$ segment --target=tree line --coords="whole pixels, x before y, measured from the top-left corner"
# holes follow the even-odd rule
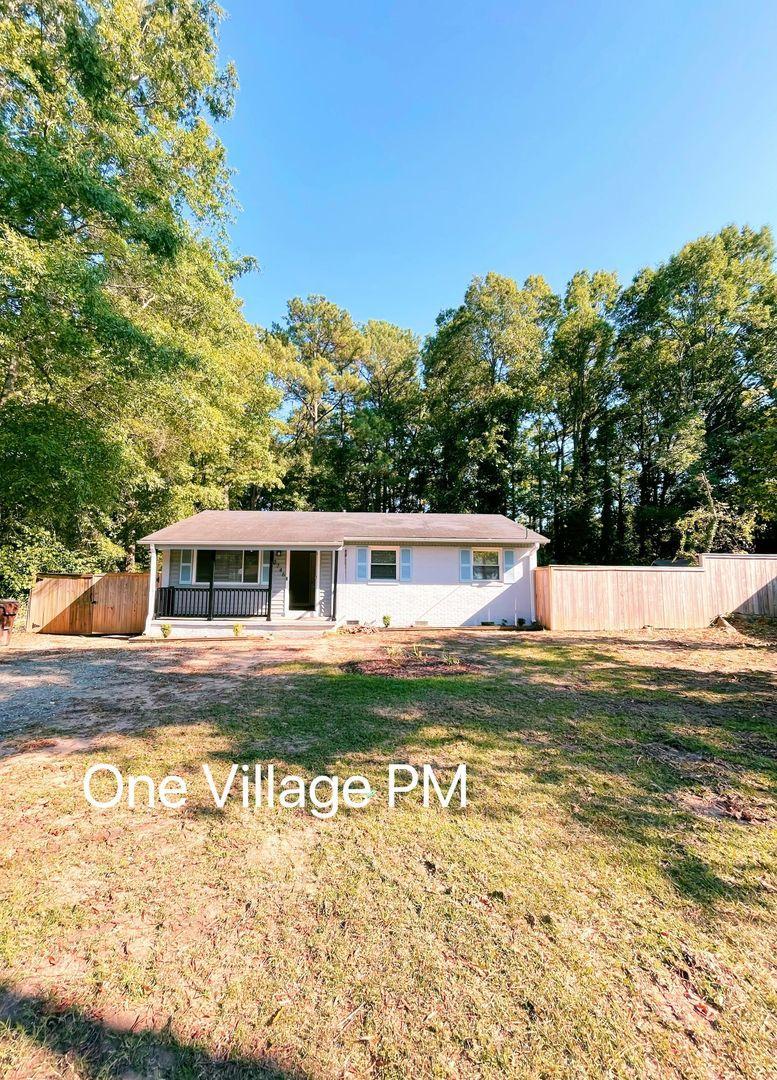
[[[268,335],[274,383],[281,390],[288,411],[276,444],[287,482],[280,489],[252,485],[240,504],[387,511],[502,512],[550,536],[548,555],[564,562],[643,562],[685,551],[747,549],[756,544],[774,545],[776,437],[774,396],[777,340],[777,281],[771,232],[731,226],[693,241],[658,267],[643,270],[624,288],[610,271],[578,271],[559,295],[539,276],[520,284],[495,272],[472,280],[460,305],[440,313],[433,333],[422,342],[407,331],[380,321],[357,327],[346,312],[319,296],[290,302],[285,321]]]
[[[255,268],[229,251],[228,226],[234,207],[225,150],[213,130],[233,109],[237,75],[217,66],[218,7],[209,0],[156,0],[140,5],[114,0],[6,0],[0,6],[0,428],[0,592],[21,592],[36,571],[132,568],[138,536],[200,509],[217,507],[505,513],[550,536],[546,557],[568,562],[645,562],[686,550],[776,549],[777,429],[775,406],[777,280],[771,231],[730,226],[695,241],[623,286],[610,271],[580,271],[559,294],[539,276],[520,283],[494,272],[472,280],[460,304],[441,313],[426,340],[383,320],[357,324],[346,311],[321,296],[292,299],[282,322],[264,330],[248,323],[234,288],[237,277]]]

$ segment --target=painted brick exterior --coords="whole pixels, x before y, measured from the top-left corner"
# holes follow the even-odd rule
[[[515,566],[498,582],[459,582],[459,548],[454,546],[413,546],[412,580],[408,582],[356,582],[357,546],[348,544],[340,556],[338,577],[337,614],[338,620],[353,620],[380,625],[383,615],[391,615],[391,626],[409,626],[420,622],[439,627],[474,625],[505,620],[513,626],[520,617],[529,622],[534,619],[533,577],[536,566],[536,546],[511,548],[515,553]]]

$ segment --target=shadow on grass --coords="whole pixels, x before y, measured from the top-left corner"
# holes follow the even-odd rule
[[[553,802],[575,822],[606,840],[617,857],[658,866],[682,897],[711,909],[723,901],[760,903],[765,899],[756,874],[732,884],[696,851],[698,834],[749,828],[732,820],[701,820],[683,808],[678,797],[700,787],[749,795],[753,782],[773,798],[777,787],[774,755],[774,676],[766,671],[712,672],[668,662],[660,667],[625,661],[606,640],[569,639],[562,642],[506,634],[479,638],[463,635],[447,637],[444,644],[480,665],[480,674],[400,679],[345,673],[336,656],[307,664],[294,654],[287,665],[257,647],[255,667],[235,672],[228,689],[209,694],[207,675],[183,671],[175,652],[154,649],[131,663],[134,674],[146,664],[148,688],[164,687],[159,708],[145,708],[131,729],[134,736],[170,724],[207,723],[228,740],[227,749],[207,754],[218,763],[273,761],[286,771],[314,775],[384,768],[390,762],[469,763],[472,812],[504,823],[529,813],[534,792]],[[89,664],[88,650],[41,653],[34,667],[39,677],[67,677],[68,663]],[[176,691],[191,691],[192,684],[202,687],[201,697],[175,706]],[[113,678],[103,650],[93,650],[103,679]],[[118,700],[100,708],[121,712],[119,667],[114,672]],[[199,770],[200,760],[194,756],[177,765]],[[117,749],[123,735],[109,732]]]
[[[9,1036],[21,1035],[66,1060],[67,1073],[97,1080],[120,1080],[129,1076],[158,1076],[189,1080],[305,1080],[307,1073],[281,1067],[269,1056],[245,1057],[215,1056],[194,1045],[182,1043],[164,1032],[120,1030],[73,1007],[58,1004],[55,999],[20,994],[0,983],[0,1033],[5,1028]]]

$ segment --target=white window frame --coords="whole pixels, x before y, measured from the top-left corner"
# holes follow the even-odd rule
[[[401,569],[400,566],[400,548],[390,545],[378,545],[368,547],[368,583],[375,584],[395,584],[399,582]],[[372,573],[372,551],[393,551],[395,555],[395,575],[392,579],[383,577],[373,578]]]
[[[191,585],[194,581],[194,560],[195,554],[194,549],[179,549],[179,555],[178,580],[180,585]],[[188,570],[188,578],[185,579],[183,573],[185,566]],[[188,555],[188,559],[183,557]]]
[[[471,553],[472,583],[476,585],[494,585],[502,583],[504,579],[503,558],[501,548],[495,548],[481,547],[475,548],[470,549]],[[475,578],[475,551],[481,553],[496,553],[498,574],[497,578]]]
[[[204,548],[203,550],[229,551],[231,552],[239,550],[242,556],[240,572],[241,576],[239,581],[232,581],[219,579],[214,576],[214,585],[234,586],[239,585],[255,586],[259,588],[269,588],[269,572],[268,576],[268,584],[262,585],[262,578],[265,559],[269,553],[268,569],[272,558],[271,549],[254,548],[250,549],[210,549]],[[259,552],[259,572],[257,581],[244,581],[245,554],[247,550]],[[195,549],[192,564],[192,577],[190,583],[205,587],[209,583],[196,580],[196,562],[200,549]]]

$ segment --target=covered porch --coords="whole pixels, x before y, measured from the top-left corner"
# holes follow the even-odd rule
[[[162,626],[168,623],[178,636],[182,630],[188,636],[194,631],[210,636],[231,636],[237,623],[245,634],[262,633],[283,628],[325,629],[336,624],[336,583],[340,549],[333,545],[315,547],[249,548],[242,546],[212,543],[207,546],[176,547],[151,544],[148,615],[145,630],[147,636],[162,636]]]

